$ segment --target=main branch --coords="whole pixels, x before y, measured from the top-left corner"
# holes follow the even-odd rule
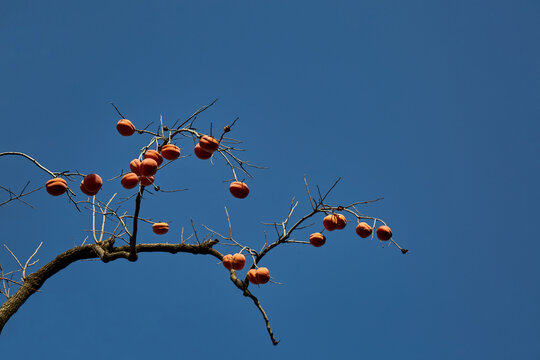
[[[89,244],[75,247],[64,252],[35,272],[29,275],[22,283],[19,289],[10,297],[4,303],[0,308],[0,333],[7,322],[27,300],[32,295],[42,287],[46,280],[50,278],[73,263],[82,260],[99,258],[95,248],[96,244]],[[219,242],[216,240],[208,240],[204,242],[196,245],[188,244],[136,244],[136,253],[153,252],[162,252],[174,254],[181,252],[195,254],[206,254],[211,255],[221,260],[224,256],[212,247]],[[110,254],[121,253],[125,253],[130,251],[130,244],[110,249]]]

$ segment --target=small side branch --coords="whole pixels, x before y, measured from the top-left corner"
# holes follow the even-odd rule
[[[236,270],[230,270],[230,280],[234,283],[236,287],[242,291],[244,296],[248,297],[252,300],[255,305],[259,310],[265,322],[267,331],[274,346],[280,342],[276,338],[272,331],[269,319],[260,302],[257,297],[250,292],[247,287],[247,280],[245,281],[240,280],[236,275]]]
[[[46,172],[53,177],[57,176],[52,172],[39,163],[38,161],[28,155],[24,153],[18,152],[2,152],[1,154],[0,152],[0,157],[9,155],[20,156],[24,157],[32,162],[41,169]]]
[[[275,337],[271,328],[269,320],[267,315],[262,307],[260,302],[257,297],[252,294],[248,289],[245,289],[243,295],[247,297],[251,298],[255,305],[259,310],[264,319],[266,326],[267,331],[269,335],[274,346],[278,344],[280,342]]]

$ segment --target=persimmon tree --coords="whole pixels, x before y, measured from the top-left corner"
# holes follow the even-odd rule
[[[180,155],[181,149],[192,149],[195,156],[204,161],[224,161],[232,173],[229,190],[232,196],[241,199],[247,198],[250,190],[245,180],[252,177],[250,170],[259,167],[241,158],[239,145],[242,141],[228,136],[236,125],[238,118],[225,126],[218,136],[213,136],[210,123],[210,134],[202,134],[193,126],[200,114],[215,104],[214,102],[202,107],[182,122],[177,121],[169,126],[161,119],[156,131],[148,130],[149,126],[138,128],[123,116],[117,107],[112,104],[121,119],[117,123],[117,130],[122,137],[136,134],[147,140],[139,149],[134,149],[135,158],[128,164],[118,164],[119,174],[112,175],[111,186],[119,186],[132,191],[130,197],[119,199],[116,193],[108,199],[102,199],[99,192],[103,182],[100,174],[88,174],[48,168],[45,159],[38,159],[23,152],[2,152],[0,157],[13,156],[30,161],[51,178],[42,186],[28,190],[28,182],[22,191],[16,193],[0,184],[0,188],[5,192],[6,198],[0,201],[0,207],[16,200],[30,205],[27,201],[32,194],[44,188],[51,196],[67,196],[75,211],[89,211],[92,216],[91,240],[61,253],[39,268],[37,255],[43,243],[39,245],[28,259],[21,259],[5,245],[3,250],[8,252],[14,260],[15,268],[9,270],[0,264],[0,293],[5,299],[0,308],[0,333],[6,323],[21,307],[30,296],[37,292],[48,279],[78,261],[94,258],[105,263],[122,259],[135,263],[144,253],[186,253],[212,256],[220,260],[232,283],[243,296],[250,298],[261,314],[271,341],[276,346],[279,341],[272,331],[269,318],[250,284],[263,285],[273,281],[271,274],[271,264],[264,263],[264,257],[277,247],[286,244],[321,247],[331,231],[344,230],[349,222],[356,222],[354,231],[362,238],[378,238],[382,244],[393,245],[404,254],[408,252],[394,241],[390,227],[381,219],[363,214],[359,210],[359,206],[381,200],[352,201],[345,205],[333,204],[329,199],[329,195],[341,179],[336,180],[328,190],[323,191],[317,186],[311,187],[304,176],[307,210],[301,215],[297,216],[299,202],[293,199],[283,220],[264,224],[272,228],[272,236],[264,234],[264,242],[257,244],[245,244],[235,240],[229,215],[225,208],[229,232],[223,234],[206,225],[196,226],[192,219],[188,236],[183,230],[178,235],[178,243],[145,242],[137,236],[140,226],[151,226],[154,233],[158,236],[169,232],[169,223],[145,218],[139,215],[146,195],[152,193],[165,197],[170,196],[169,191],[159,188],[159,177],[181,165],[181,159],[192,154]],[[128,200],[134,202],[133,214],[122,209]],[[310,234],[306,229],[315,218],[316,230]],[[119,170],[129,167],[130,171]]]

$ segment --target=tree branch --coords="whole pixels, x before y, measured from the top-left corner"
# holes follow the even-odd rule
[[[35,272],[29,275],[23,282],[18,290],[1,305],[0,310],[0,333],[7,322],[27,300],[32,295],[41,288],[45,281],[73,263],[82,260],[98,258],[99,256],[95,249],[96,244],[89,244],[75,247],[64,252]],[[219,241],[215,240],[208,240],[198,245],[186,244],[140,244],[136,245],[136,253],[151,252],[165,252],[173,254],[180,252],[195,254],[209,254],[221,260],[223,256],[216,250],[212,248]],[[130,254],[131,244],[110,249],[108,261],[115,260],[122,257],[124,253]]]

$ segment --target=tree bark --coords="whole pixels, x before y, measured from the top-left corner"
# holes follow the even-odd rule
[[[0,333],[7,322],[18,310],[25,302],[29,297],[39,290],[46,280],[76,261],[88,259],[100,258],[95,250],[95,244],[89,244],[75,247],[64,252],[32,274],[27,277],[17,291],[3,303],[0,309]],[[137,253],[146,252],[166,252],[174,254],[180,252],[185,252],[195,254],[209,254],[221,260],[223,255],[216,250],[212,248],[219,241],[215,240],[208,240],[198,245],[184,244],[140,244],[136,245],[136,249]],[[112,255],[119,252],[130,252],[130,245],[123,246],[110,249],[108,254]]]

